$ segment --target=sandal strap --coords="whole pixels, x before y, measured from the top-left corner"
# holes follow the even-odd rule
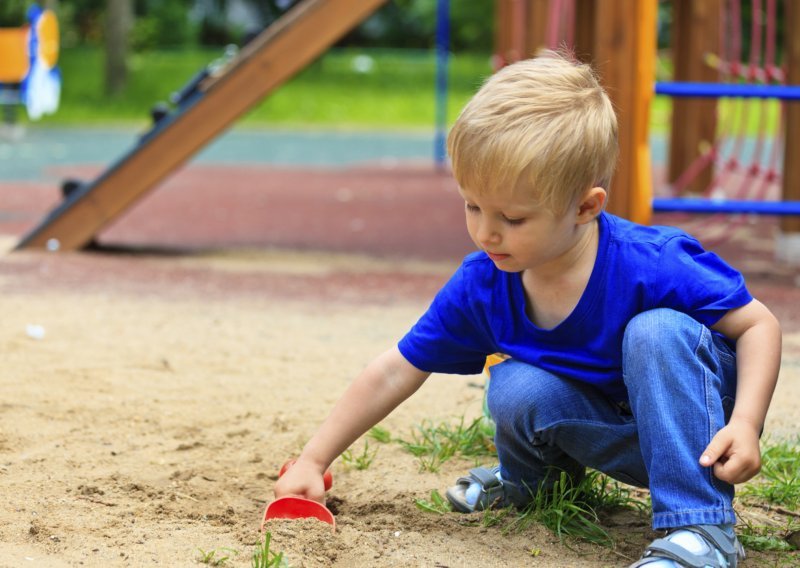
[[[678,528],[672,531],[683,530],[695,533],[705,540],[712,550],[707,554],[700,556],[665,538],[654,540],[646,549],[641,559],[632,565],[630,568],[643,567],[659,558],[664,558],[672,560],[687,568],[736,568],[739,560],[744,558],[744,549],[734,535],[727,533],[715,525],[693,525]],[[720,562],[719,554],[724,557],[724,564]]]
[[[689,568],[704,568],[711,566],[714,568],[727,568],[722,566],[717,562],[716,558],[712,559],[706,556],[699,556],[692,553],[683,547],[665,539],[656,539],[647,547],[640,565],[643,566],[647,564],[647,559],[662,558],[673,560],[683,566]]]
[[[504,485],[496,476],[493,470],[482,467],[474,468],[469,471],[470,482],[477,482],[481,488],[481,492],[486,495],[479,497],[478,501],[484,503],[485,507],[489,507],[498,500],[503,501],[505,496]]]
[[[740,558],[744,558],[744,551],[737,539],[724,531],[716,525],[690,525],[692,526],[682,527],[682,529],[698,534],[706,540],[712,547],[720,551],[725,558],[729,566],[734,567]]]

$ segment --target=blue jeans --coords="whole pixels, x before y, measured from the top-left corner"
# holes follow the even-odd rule
[[[629,394],[628,406],[611,400],[594,386],[558,376],[512,359],[492,367],[487,397],[488,407],[497,426],[496,443],[503,478],[535,490],[553,468],[567,472],[576,481],[582,478],[586,467],[594,468],[622,482],[650,489],[653,509],[653,528],[660,529],[699,524],[736,523],[732,506],[733,486],[717,479],[710,468],[701,467],[697,461],[712,437],[730,419],[736,388],[735,354],[725,340],[685,314],[663,308],[639,314],[628,323],[623,340],[623,378]]]

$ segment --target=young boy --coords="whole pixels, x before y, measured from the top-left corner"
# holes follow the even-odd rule
[[[323,471],[352,443],[419,388],[431,372],[479,374],[487,355],[500,352],[509,358],[493,367],[486,399],[496,425],[497,469],[475,468],[446,492],[459,512],[509,504],[524,506],[540,487],[549,487],[554,469],[567,472],[577,482],[587,466],[651,491],[654,528],[670,531],[650,545],[636,565],[735,567],[744,553],[734,533],[733,484],[748,480],[760,470],[759,438],[777,378],[782,338],[776,318],[747,291],[742,276],[688,235],[672,228],[640,226],[603,212],[617,155],[617,124],[612,105],[589,67],[551,51],[509,66],[492,76],[462,111],[447,140],[454,173],[465,202],[467,230],[480,252],[470,254],[400,344],[379,356],[354,380],[289,472],[276,483],[275,496],[294,494],[323,501]]]

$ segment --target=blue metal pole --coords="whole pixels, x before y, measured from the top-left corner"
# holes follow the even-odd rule
[[[655,86],[655,93],[659,95],[666,95],[676,97],[692,97],[715,98],[727,97],[738,98],[765,98],[787,100],[800,100],[800,85],[767,85],[745,84],[698,83],[684,82],[658,82]]]
[[[434,162],[438,169],[443,168],[446,162],[447,98],[447,89],[448,85],[447,74],[450,38],[449,7],[449,0],[437,0],[436,51],[436,93],[434,155]]]
[[[800,215],[800,201],[755,201],[688,198],[654,198],[652,202],[653,211],[664,212],[709,213],[707,214],[720,213],[730,214],[737,213],[782,216]]]

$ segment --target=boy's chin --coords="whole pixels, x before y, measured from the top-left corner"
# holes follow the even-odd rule
[[[511,273],[519,273],[524,271],[524,268],[523,268],[511,263],[499,262],[494,262],[495,267],[499,270],[504,272]]]

